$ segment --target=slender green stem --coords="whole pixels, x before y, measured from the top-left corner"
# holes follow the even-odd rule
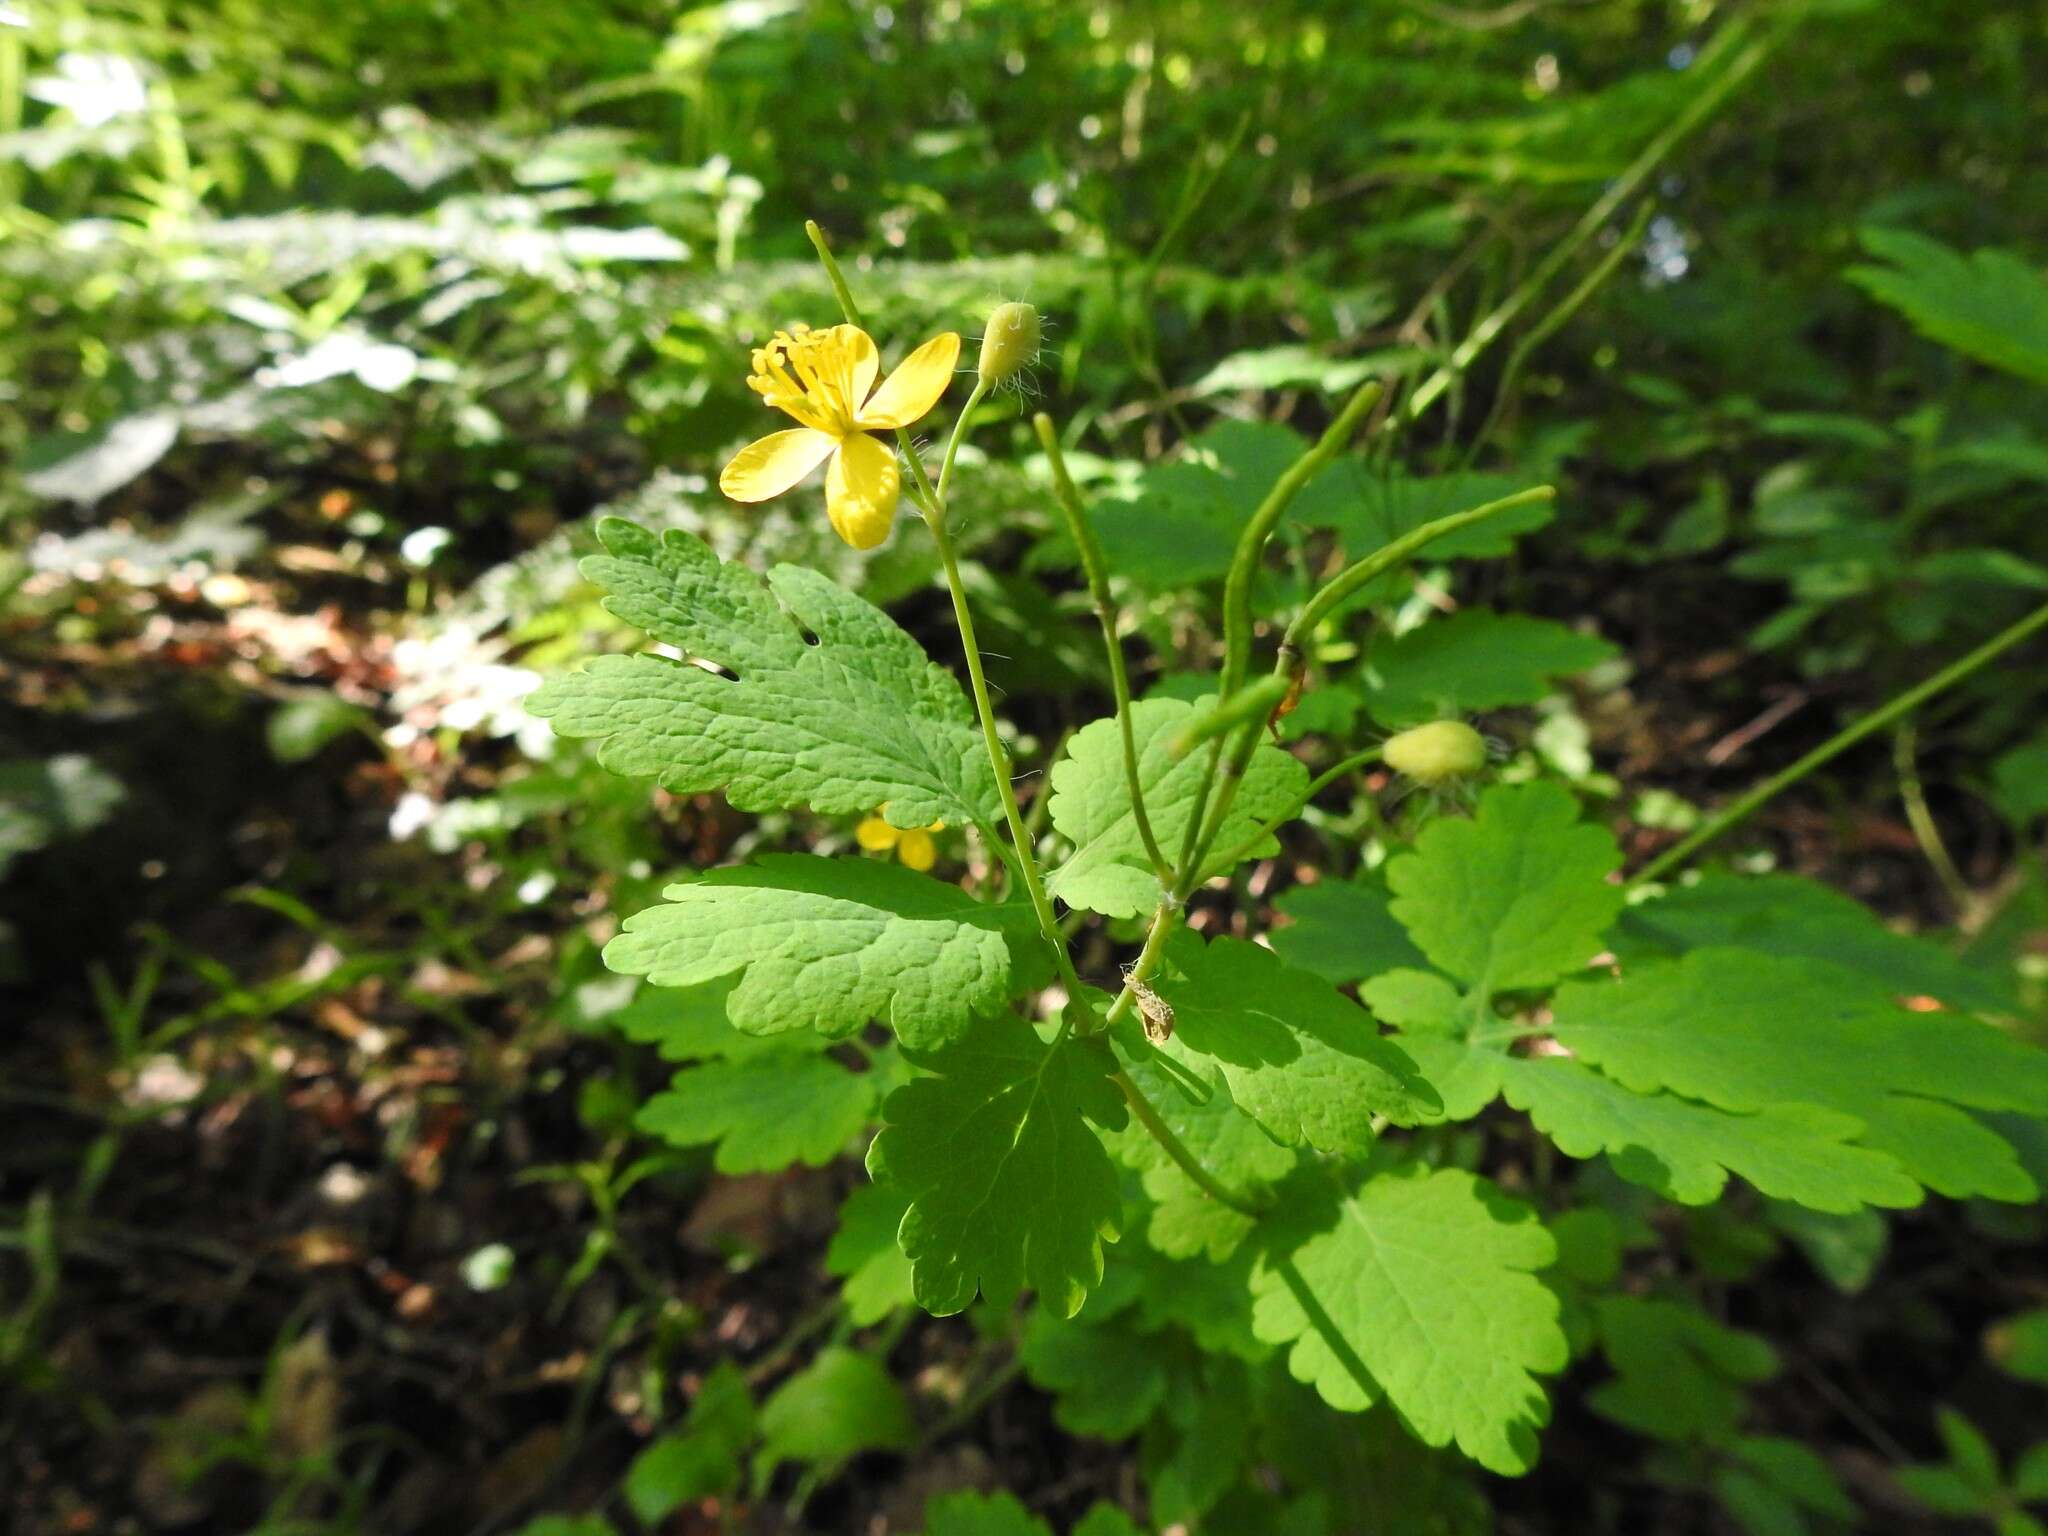
[[[1343,570],[1313,596],[1287,630],[1282,645],[1283,658],[1298,662],[1301,646],[1330,612],[1357,590],[1444,536],[1509,511],[1555,499],[1555,488],[1540,485],[1474,508],[1436,519],[1392,541]]]
[[[1966,655],[1850,725],[1782,771],[1763,781],[1631,877],[1627,883],[1632,886],[1662,878],[1709,844],[1749,818],[1766,803],[1863,739],[1905,718],[1929,700],[1966,679],[2043,629],[2048,629],[2048,603]]]
[[[1224,1183],[1206,1169],[1164,1121],[1136,1083],[1120,1069],[1111,1078],[1124,1094],[1134,1116],[1182,1171],[1206,1194],[1229,1208],[1254,1219],[1263,1215],[1264,1207],[1250,1196]]]
[[[1042,878],[1013,785],[1011,764],[998,730],[971,613],[952,540],[945,526],[943,505],[934,498],[925,505],[925,518],[941,558],[968,666],[970,684],[988,756],[1017,859],[1017,867],[1042,933],[1051,948],[1062,980],[1078,1007],[1083,992]]]
[[[1145,803],[1135,742],[1130,688],[1125,657],[1117,631],[1117,613],[1100,544],[1085,507],[1067,469],[1053,422],[1044,412],[1035,415],[1033,426],[1051,470],[1056,503],[1065,519],[1081,559],[1090,594],[1103,635],[1112,682],[1126,778],[1136,828],[1154,872],[1164,888],[1172,884],[1173,872],[1159,845]]]
[[[1441,366],[1408,396],[1399,414],[1402,425],[1414,420],[1438,400],[1497,336],[1510,325],[1651,175],[1676,146],[1717,108],[1766,58],[1797,16],[1788,16],[1787,21],[1767,37],[1741,49],[1733,63],[1705,85],[1623,171],[1518,287],[1480,321]],[[1716,56],[1736,47],[1751,29],[1751,22],[1739,17],[1724,27],[1709,51]],[[1694,68],[1711,67],[1704,56]]]
[[[1074,1028],[1073,1009],[1086,1010],[1083,989],[1043,882],[1013,786],[1009,759],[998,732],[971,614],[952,541],[946,528],[943,497],[926,477],[922,462],[906,432],[898,431],[899,441],[911,470],[916,495],[940,555],[968,665],[971,688],[987,752],[1016,855],[1016,866],[1072,1004],[1060,1038]],[[1258,1216],[1260,1207],[1214,1177],[1197,1161],[1128,1076],[1120,1071],[1114,1075],[1140,1123],[1204,1192],[1247,1215]],[[1116,1021],[1127,1014],[1135,999],[1135,990],[1155,969],[1179,910],[1177,899],[1162,899],[1144,947],[1117,1002]],[[857,308],[821,230],[810,220],[805,227],[822,260],[850,323],[859,323]],[[1128,721],[1127,701],[1119,712]],[[964,419],[976,401],[971,398]]]
[[[1383,748],[1374,746],[1347,757],[1311,780],[1290,806],[1270,819],[1254,833],[1235,847],[1205,860],[1206,869],[1217,874],[1235,867],[1298,815],[1316,795],[1340,778],[1379,760]]]
[[[1310,447],[1280,476],[1249,520],[1235,549],[1226,580],[1224,599],[1224,659],[1218,697],[1229,697],[1242,685],[1249,663],[1252,624],[1250,608],[1251,589],[1270,536],[1298,493],[1348,445],[1359,426],[1384,392],[1382,383],[1374,378],[1361,384],[1317,443]],[[1192,888],[1204,841],[1205,817],[1223,758],[1225,743],[1220,737],[1209,751],[1176,864],[1176,893],[1183,897]],[[1226,785],[1225,796],[1235,793]]]
[[[943,455],[936,487],[936,498],[940,505],[944,505],[957,451],[967,432],[973,413],[988,393],[989,383],[978,373],[968,399],[958,414]]]
[[[1533,488],[1482,506],[1434,520],[1393,541],[1345,569],[1312,598],[1285,633],[1275,663],[1274,678],[1298,679],[1304,668],[1304,647],[1310,634],[1335,606],[1366,584],[1447,535],[1511,509],[1552,499],[1555,490],[1547,486]],[[1208,783],[1204,786],[1205,813],[1196,817],[1201,829],[1182,858],[1180,893],[1185,897],[1211,863],[1205,857],[1217,837],[1231,808],[1259,738],[1260,721],[1253,719],[1240,728],[1223,761],[1221,777],[1212,801],[1208,799]],[[1215,780],[1213,754],[1210,782]]]
[[[1165,944],[1178,924],[1179,903],[1170,896],[1162,899],[1154,912],[1144,945],[1127,973],[1125,983],[1102,1022],[1105,1029],[1112,1027],[1127,1017],[1136,1000],[1137,989],[1147,982],[1159,963]]]
[[[1244,527],[1227,574],[1224,598],[1225,653],[1219,695],[1227,697],[1241,688],[1249,663],[1251,640],[1251,589],[1266,546],[1281,517],[1307,483],[1348,446],[1362,421],[1384,392],[1380,380],[1369,379],[1358,388],[1322,436],[1281,474]]]
[[[1529,356],[1562,328],[1606,281],[1639,243],[1655,210],[1654,203],[1646,200],[1638,209],[1628,229],[1565,298],[1518,340],[1502,369],[1489,412],[1467,450],[1462,464],[1469,469],[1498,425],[1512,397],[1514,386]]]
[[[1015,857],[1014,867],[1023,884],[1045,941],[1050,947],[1061,978],[1076,1006],[1082,1006],[1082,988],[1035,859],[1032,842],[1014,790],[1011,764],[997,726],[971,612],[952,539],[946,527],[944,504],[936,491],[906,430],[898,429],[898,439],[913,480],[913,492],[939,552],[965,654],[973,698]],[[850,323],[858,324],[858,310],[822,231],[813,220],[805,228],[824,265]]]
[[[1917,763],[1917,732],[1914,722],[1906,721],[1894,733],[1894,761],[1900,784],[1900,792],[1908,823],[1922,851],[1940,881],[1958,918],[1968,922],[1975,904],[1973,892],[1946,845],[1928,803]]]

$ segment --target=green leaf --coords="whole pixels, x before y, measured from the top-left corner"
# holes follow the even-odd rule
[[[716,1142],[715,1167],[727,1174],[780,1170],[798,1162],[818,1168],[836,1159],[870,1122],[876,1094],[873,1076],[852,1073],[827,1057],[794,1050],[696,1066],[677,1073],[668,1090],[650,1099],[636,1118],[638,1128],[682,1147]]]
[[[1386,727],[1397,728],[1514,705],[1532,704],[1556,691],[1556,680],[1585,671],[1620,654],[1611,643],[1546,619],[1466,608],[1453,616],[1427,623],[1396,638],[1379,640],[1371,647],[1366,664],[1365,704],[1374,719]]]
[[[1997,1455],[1987,1439],[1968,1419],[1953,1409],[1944,1406],[1937,1410],[1937,1428],[1949,1456],[1951,1465],[1970,1483],[1987,1494],[1995,1495],[2002,1489],[2003,1481]]]
[[[90,758],[80,754],[60,754],[45,758],[22,758],[0,761],[0,876],[15,857],[54,842],[81,834],[104,822],[124,797],[123,785]]]
[[[1092,1507],[1074,1527],[1072,1536],[1144,1536],[1125,1511],[1105,1503],[1098,1503]]]
[[[1602,1348],[1617,1373],[1614,1379],[1593,1390],[1587,1399],[1598,1412],[1645,1435],[1672,1441],[1716,1439],[1733,1434],[1743,1414],[1746,1386],[1770,1378],[1778,1370],[1775,1354],[1761,1338],[1722,1326],[1688,1303],[1631,1296],[1602,1297],[1595,1307]]]
[[[1408,1125],[1439,1116],[1439,1097],[1400,1048],[1382,1035],[1371,1015],[1317,976],[1289,967],[1268,949],[1226,937],[1208,943],[1184,930],[1168,944],[1166,955],[1179,980],[1160,979],[1157,989],[1175,1009],[1174,1048],[1210,1076],[1221,1076],[1236,1104],[1278,1141],[1340,1155],[1363,1156],[1376,1142],[1375,1116]]]
[[[839,1210],[839,1226],[824,1256],[827,1272],[842,1279],[841,1297],[856,1327],[867,1327],[915,1302],[911,1265],[898,1243],[897,1234],[908,1205],[907,1198],[890,1186],[871,1183],[855,1187]]]
[[[266,740],[273,756],[281,763],[298,763],[310,760],[332,741],[352,731],[367,727],[373,718],[366,709],[325,690],[307,690],[285,700],[269,717],[265,726]]]
[[[687,987],[641,985],[631,1000],[610,1015],[607,1021],[632,1041],[653,1045],[664,1060],[680,1062],[708,1059],[738,1060],[805,1049],[821,1051],[831,1048],[831,1038],[812,1031],[759,1035],[735,1028],[728,1013],[729,997],[742,976],[735,973],[710,982]]]
[[[1859,975],[1869,989],[1886,996],[1928,994],[1954,1007],[2006,1012],[2018,1007],[2007,983],[1993,973],[1973,968],[1933,942],[1895,933],[1862,903],[1819,883],[1791,874],[1744,875],[1712,870],[1701,877],[1627,909],[1616,926],[1611,945],[1626,966],[1640,960],[1678,956],[1701,947],[1737,947],[1763,953],[1825,960]]]
[[[1205,1101],[1194,1104],[1176,1079],[1151,1060],[1138,1060],[1125,1069],[1168,1126],[1200,1164],[1224,1182],[1249,1193],[1279,1180],[1296,1165],[1298,1154],[1278,1144],[1234,1103],[1227,1085],[1218,1083]],[[1154,1202],[1144,1231],[1147,1242],[1161,1253],[1176,1260],[1203,1254],[1216,1263],[1228,1257],[1254,1228],[1254,1219],[1206,1195],[1142,1126],[1134,1123],[1104,1138],[1115,1158],[1139,1172],[1144,1193]]]
[[[90,504],[100,500],[149,471],[175,444],[183,424],[180,413],[169,408],[139,412],[86,432],[62,432],[31,439],[21,457],[22,487],[36,497]]]
[[[1288,1368],[1338,1410],[1357,1411],[1383,1393],[1418,1437],[1433,1447],[1451,1443],[1489,1470],[1514,1475],[1532,1467],[1549,1406],[1535,1375],[1563,1370],[1569,1356],[1555,1295],[1533,1275],[1556,1260],[1555,1243],[1530,1210],[1470,1173],[1408,1166],[1369,1177],[1343,1192],[1313,1173],[1299,1176],[1287,1200],[1269,1219],[1272,1234],[1255,1273],[1254,1331],[1269,1342],[1291,1345]]]
[[[1221,578],[1228,569],[1240,531],[1281,472],[1307,447],[1305,441],[1290,429],[1276,424],[1225,420],[1190,438],[1180,459],[1147,467],[1139,478],[1137,497],[1127,501],[1099,500],[1094,510],[1098,535],[1109,570],[1152,592],[1165,592]]]
[[[1290,965],[1313,972],[1333,984],[1346,985],[1402,967],[1420,967],[1426,962],[1390,910],[1391,896],[1382,873],[1373,870],[1348,881],[1329,880],[1290,889],[1274,903],[1291,922],[1275,929],[1270,937],[1273,947]]]
[[[992,1495],[959,1492],[931,1499],[926,1510],[926,1536],[1053,1536],[1049,1526],[1032,1516],[1014,1496],[1005,1492]]]
[[[1302,492],[1290,515],[1304,525],[1332,528],[1342,536],[1347,553],[1357,559],[1439,518],[1509,497],[1533,484],[1518,478],[1478,472],[1415,477],[1397,469],[1381,476],[1357,459],[1343,459],[1324,471]],[[1553,504],[1539,503],[1509,511],[1442,538],[1429,547],[1429,559],[1492,558],[1508,554],[1519,536],[1547,525],[1555,514]],[[1403,579],[1399,576],[1368,589],[1374,601],[1384,600]]]
[[[1052,769],[1050,814],[1055,827],[1075,845],[1074,853],[1046,880],[1049,893],[1066,904],[1114,917],[1132,917],[1156,907],[1161,893],[1135,824],[1117,721],[1110,716],[1088,725],[1070,740],[1066,758]],[[1156,838],[1170,856],[1177,853],[1207,776],[1208,752],[1199,750],[1176,761],[1169,748],[1173,737],[1214,699],[1193,703],[1155,697],[1134,704],[1132,718],[1143,798]],[[1254,752],[1230,811],[1214,843],[1218,852],[1235,848],[1267,821],[1295,805],[1308,782],[1307,769],[1291,755],[1263,740]]]
[[[1776,1492],[1798,1506],[1837,1521],[1852,1522],[1858,1517],[1857,1508],[1842,1490],[1829,1463],[1810,1446],[1799,1441],[1773,1436],[1741,1436],[1727,1444],[1726,1450],[1740,1465]]]
[[[548,1515],[538,1517],[518,1529],[514,1536],[617,1536],[616,1528],[602,1516],[572,1516]]]
[[[834,1467],[856,1454],[873,1450],[908,1450],[917,1435],[903,1394],[882,1363],[873,1357],[835,1344],[824,1349],[810,1366],[783,1384],[762,1407],[759,1418],[762,1443],[753,1463],[756,1488],[763,1487],[776,1468],[788,1459],[823,1468]]]
[[[1883,304],[1902,313],[1923,336],[2036,383],[2048,383],[2048,284],[2031,264],[2012,253],[1986,248],[1968,256],[1907,230],[1871,226],[1859,231],[1864,250],[1889,266],[1860,265],[1849,268],[1845,276]]]
[[[1892,1478],[1913,1500],[1938,1513],[1959,1517],[1988,1514],[1994,1500],[1974,1487],[1958,1473],[1946,1466],[1926,1465],[1893,1468]]]
[[[1389,861],[1386,880],[1395,894],[1392,911],[1432,963],[1485,997],[1501,991],[1543,986],[1586,965],[1600,949],[1602,937],[1623,903],[1621,890],[1606,880],[1620,865],[1620,851],[1606,829],[1578,822],[1574,797],[1556,784],[1540,782],[1488,790],[1471,820],[1438,820],[1418,835],[1412,851]]]
[[[605,518],[597,529],[608,553],[583,562],[585,576],[611,593],[605,607],[687,658],[683,663],[652,654],[600,658],[582,671],[549,680],[528,705],[564,736],[599,738],[599,761],[617,773],[656,776],[664,787],[684,795],[722,789],[735,807],[748,811],[808,807],[823,814],[856,815],[884,806],[890,822],[906,829],[934,822],[991,824],[998,806],[977,723],[957,682],[881,611],[803,567],[777,566],[766,583],[742,566],[720,562],[703,541],[675,529],[657,536],[620,518]]]
[[[1344,393],[1354,389],[1382,365],[1380,359],[1334,359],[1300,344],[1237,352],[1219,362],[1189,388],[1192,395],[1203,397],[1247,391],[1305,387],[1327,394]]]
[[[2010,1145],[1964,1109],[2001,1110],[2048,1117],[2048,1054],[1964,1016],[1910,1012],[1872,994],[1854,973],[1817,961],[1710,948],[1693,951],[1676,963],[1636,968],[1618,982],[1575,982],[1559,990],[1554,1002],[1553,1033],[1579,1059],[1640,1094],[1665,1090],[1743,1113],[1791,1103],[1815,1104],[1864,1121],[1863,1144],[1892,1156],[1917,1180],[1943,1194],[2029,1201],[2036,1189]]]
[[[1250,1374],[1241,1362],[1223,1357],[1200,1360],[1195,1372],[1183,1373],[1180,1391],[1170,1393],[1158,1425],[1140,1447],[1150,1515],[1157,1529],[1190,1528],[1246,1476],[1245,1462],[1261,1423],[1251,1392]]]
[[[2048,735],[2044,735],[2004,753],[1992,762],[1994,797],[2000,810],[2018,827],[2023,828],[2048,813]]]
[[[1986,1350],[1995,1364],[2006,1373],[2019,1379],[2048,1385],[2048,1308],[2040,1308],[2007,1319],[1994,1327],[1986,1334]]]
[[[829,1037],[853,1033],[874,1018],[890,1025],[907,1044],[929,1047],[961,1034],[975,1015],[992,1013],[1045,976],[1042,940],[1026,907],[987,905],[958,889],[888,861],[769,854],[750,866],[723,870],[665,889],[666,904],[635,913],[603,951],[607,966],[664,987],[688,987],[744,971],[725,1003],[730,1019],[740,1029],[761,1035],[812,1026]]]
[[[1041,1309],[1031,1316],[1017,1354],[1030,1381],[1054,1395],[1054,1420],[1069,1433],[1121,1440],[1140,1430],[1165,1400],[1168,1387],[1167,1353],[1164,1341],[1135,1332],[1119,1318],[1098,1324],[1060,1318]]]
[[[1173,1328],[1186,1332],[1207,1356],[1230,1356],[1250,1364],[1271,1357],[1273,1349],[1252,1332],[1251,1276],[1255,1260],[1251,1246],[1243,1246],[1221,1262],[1170,1259],[1142,1245],[1119,1245],[1105,1291],[1123,1274],[1135,1290],[1139,1325],[1152,1332]]]
[[[1072,1316],[1102,1276],[1102,1240],[1116,1237],[1121,1218],[1116,1169],[1090,1122],[1113,1131],[1127,1123],[1122,1096],[1108,1078],[1115,1062],[1099,1041],[1066,1039],[1049,1047],[1019,1019],[980,1019],[966,1036],[935,1053],[905,1052],[915,1064],[935,1074],[899,1087],[884,1103],[885,1127],[869,1149],[868,1167],[875,1180],[898,1185],[910,1199],[898,1238],[912,1265],[916,1298],[928,1311],[944,1315],[963,1310],[979,1289],[993,1304],[1006,1305],[1026,1284],[1036,1289],[1043,1305],[1062,1316]]]
[[[1766,1209],[1767,1220],[1797,1246],[1813,1266],[1831,1285],[1844,1294],[1856,1294],[1866,1288],[1882,1260],[1889,1241],[1890,1225],[1879,1212],[1867,1210],[1843,1214],[1823,1213],[1798,1205],[1773,1200]]]
[[[1505,1095],[1569,1156],[1585,1159],[1604,1152],[1621,1175],[1682,1204],[1708,1204],[1719,1197],[1729,1173],[1737,1174],[1766,1194],[1826,1212],[1847,1213],[1863,1206],[1906,1207],[1920,1203],[1921,1191],[1891,1158],[1852,1143],[1864,1126],[1859,1119],[1809,1104],[1781,1104],[1738,1115],[1668,1094],[1638,1094],[1577,1063],[1561,1058],[1502,1058]]]
[[[684,1427],[651,1443],[633,1460],[623,1484],[627,1502],[643,1526],[655,1527],[682,1504],[734,1491],[740,1482],[739,1455],[754,1433],[754,1409],[744,1374],[728,1360],[709,1373],[693,1400]]]

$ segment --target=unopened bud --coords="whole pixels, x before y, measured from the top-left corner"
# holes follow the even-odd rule
[[[1463,721],[1432,722],[1400,733],[1386,741],[1382,758],[1389,767],[1423,785],[1434,786],[1479,772],[1486,762],[1486,748],[1481,735]]]
[[[1007,302],[997,307],[988,318],[979,357],[978,371],[980,383],[989,389],[1006,382],[1036,361],[1040,350],[1041,330],[1039,315],[1034,306],[1024,302]]]

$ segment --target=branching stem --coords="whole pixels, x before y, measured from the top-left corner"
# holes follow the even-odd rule
[[[2048,629],[2048,603],[1971,652],[1845,728],[1777,774],[1761,782],[1635,874],[1626,882],[1631,886],[1658,880],[1685,864],[1693,855],[1748,819],[1766,803],[1860,741],[1904,719],[1929,700],[1965,680],[2042,629]]]

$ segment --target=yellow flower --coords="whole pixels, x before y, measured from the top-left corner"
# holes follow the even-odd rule
[[[945,333],[920,346],[877,388],[879,357],[874,341],[859,327],[844,323],[818,332],[800,325],[753,352],[750,388],[801,424],[797,428],[772,433],[743,448],[721,472],[720,488],[737,502],[761,502],[791,488],[829,458],[826,511],[836,532],[857,550],[873,549],[888,536],[900,495],[900,476],[895,451],[869,434],[911,425],[930,411],[950,384],[961,344],[957,333]]]
[[[861,821],[856,830],[856,841],[869,852],[884,852],[893,848],[900,862],[918,872],[928,872],[936,862],[937,851],[932,834],[945,829],[943,821],[936,821],[927,828],[903,830],[891,825],[878,813]]]

